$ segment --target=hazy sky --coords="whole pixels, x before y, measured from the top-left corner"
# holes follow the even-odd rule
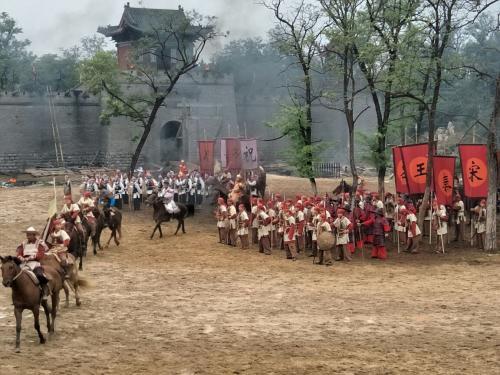
[[[31,49],[37,54],[42,54],[52,52],[58,52],[60,48],[69,47],[79,43],[80,37],[95,34],[98,26],[114,25],[118,23],[126,1],[118,0],[0,0],[0,11],[6,11],[16,20],[24,32],[24,37],[32,41]],[[186,10],[195,9],[205,15],[213,15],[219,18],[220,29],[225,31],[229,30],[231,38],[239,38],[247,36],[265,36],[266,32],[272,27],[273,19],[268,10],[257,4],[255,0],[130,0],[130,5],[138,7],[163,8],[176,9],[180,4]]]

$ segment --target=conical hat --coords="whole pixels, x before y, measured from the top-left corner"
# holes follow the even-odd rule
[[[39,233],[34,227],[30,227],[28,228],[24,231],[21,232],[23,233],[32,233],[39,234]]]

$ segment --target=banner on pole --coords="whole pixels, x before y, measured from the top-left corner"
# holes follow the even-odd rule
[[[406,178],[409,194],[423,194],[425,191],[427,172],[428,156],[428,143],[423,144],[418,144],[403,146],[400,147]]]
[[[455,172],[455,157],[451,156],[433,156],[433,181],[435,197],[439,204],[442,204],[450,206],[453,204],[454,178]]]
[[[220,139],[220,156],[221,166],[224,170],[227,166],[227,157],[226,140],[224,139]]]
[[[211,176],[214,172],[214,152],[215,140],[199,140],[198,143],[200,170],[201,173],[207,173]]]
[[[469,198],[483,198],[488,196],[488,157],[487,146],[483,144],[463,144],[458,146],[461,163],[464,189],[464,195]]]
[[[408,194],[408,184],[406,180],[406,171],[405,171],[401,153],[401,147],[393,147],[392,149],[393,157],[394,173],[396,192],[400,194]]]
[[[225,138],[224,141],[226,149],[225,151],[226,159],[226,168],[230,170],[237,170],[241,169],[241,151],[240,140],[237,138]],[[222,145],[222,139],[220,144]]]
[[[258,169],[258,160],[257,143],[257,139],[246,139],[244,140],[240,140],[241,152],[241,169]]]

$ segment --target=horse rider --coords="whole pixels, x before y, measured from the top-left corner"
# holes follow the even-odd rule
[[[68,247],[71,239],[67,232],[63,228],[64,223],[62,219],[58,219],[53,221],[53,229],[48,238],[48,246],[50,249],[50,251],[57,255],[59,253],[68,251]],[[61,265],[66,274],[65,276],[68,277],[67,269],[72,263],[72,259],[68,258],[66,267]]]
[[[93,213],[93,210],[95,207],[94,201],[91,196],[91,192],[85,191],[83,195],[78,202],[78,204],[81,208],[83,214],[86,219],[91,231],[90,235],[92,238],[95,234],[96,228],[96,219]]]
[[[42,291],[42,299],[47,300],[49,294],[48,279],[44,273],[43,268],[40,263],[48,248],[46,244],[40,239],[36,237],[39,233],[34,227],[30,227],[23,232],[26,234],[26,240],[24,241],[17,247],[16,252],[17,258],[24,264],[22,265],[32,271],[36,276],[40,284]]]
[[[158,196],[163,198],[163,200],[165,208],[169,214],[175,214],[180,212],[180,210],[178,206],[174,200],[174,192],[172,188],[165,186],[164,186],[162,190],[159,194]]]
[[[71,218],[72,218],[75,225],[75,226],[83,238],[84,233],[83,228],[80,217],[80,208],[78,204],[74,203],[71,196],[69,195],[68,195],[64,197],[65,204],[63,206],[61,210],[61,216],[62,218],[64,214],[70,214]]]

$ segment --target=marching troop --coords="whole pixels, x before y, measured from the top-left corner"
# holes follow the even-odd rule
[[[285,250],[286,258],[295,261],[300,253],[319,259],[316,264],[332,265],[332,260],[342,261],[350,261],[357,249],[362,251],[366,245],[371,248],[371,257],[382,260],[387,259],[386,241],[391,241],[398,250],[415,254],[419,253],[419,242],[424,230],[417,224],[417,211],[421,201],[416,206],[409,198],[399,197],[387,192],[382,202],[378,193],[371,193],[359,188],[353,199],[349,193],[341,194],[335,196],[313,197],[298,195],[293,199],[287,199],[278,193],[267,200],[252,195],[250,208],[230,197],[226,200],[219,198],[215,215],[220,243],[235,247],[239,245],[243,249],[248,249],[251,244],[256,246],[260,253],[269,255],[273,249]],[[446,207],[434,200],[425,217],[424,226],[428,225],[429,231],[434,239],[434,250],[439,253],[444,251],[450,240],[448,235],[452,226],[456,242],[465,240],[466,215],[464,202],[457,192],[452,207]],[[477,238],[477,246],[483,249],[486,226],[486,206],[484,198],[470,211],[471,241]]]

